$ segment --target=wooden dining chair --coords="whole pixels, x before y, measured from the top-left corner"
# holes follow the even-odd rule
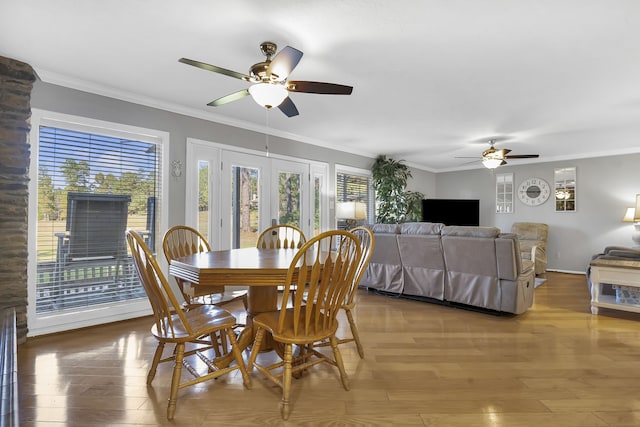
[[[178,390],[210,379],[214,379],[235,370],[240,370],[246,388],[251,388],[251,381],[246,369],[241,352],[237,344],[233,328],[236,323],[235,317],[227,311],[214,305],[203,304],[185,311],[158,265],[156,260],[141,236],[133,230],[127,230],[126,237],[138,276],[145,290],[153,310],[154,320],[151,332],[158,342],[150,369],[147,376],[147,385],[152,384],[159,363],[174,361],[167,413],[167,419],[173,419],[176,407]],[[235,363],[216,365],[217,359],[210,359],[209,355],[216,345],[210,338],[222,333],[226,334]],[[163,357],[165,344],[176,344],[168,356]],[[193,378],[182,380],[183,364]],[[188,363],[191,356],[195,357],[197,365]],[[207,366],[201,368],[196,367],[203,364]]]
[[[211,251],[211,247],[205,237],[197,230],[191,227],[182,225],[171,227],[164,235],[163,240],[163,249],[166,258],[169,264],[173,259],[201,252]],[[194,303],[199,301],[221,306],[228,304],[234,301],[241,300],[246,311],[248,307],[247,294],[247,290],[228,290],[223,286],[199,285],[195,286],[188,282],[175,278],[186,302],[189,304]]]
[[[359,284],[370,261],[375,244],[375,239],[372,231],[368,227],[360,226],[350,230],[359,240],[362,253],[355,277],[351,287],[345,298],[344,302],[340,308],[344,311],[348,320],[352,337],[350,338],[337,338],[338,344],[342,344],[351,342],[355,342],[360,359],[364,359],[364,350],[359,335],[357,326],[354,319],[353,313],[356,303],[355,298]],[[331,344],[326,340],[313,344],[317,347],[327,346]]]
[[[255,368],[271,381],[282,388],[281,413],[283,420],[288,419],[290,412],[291,378],[316,364],[325,362],[337,367],[345,390],[350,388],[335,334],[338,327],[337,314],[354,280],[361,254],[359,242],[352,233],[342,230],[332,230],[318,235],[308,241],[295,255],[288,270],[280,310],[258,314],[252,321],[256,335],[248,365],[249,373]],[[267,332],[271,334],[275,342],[283,346],[283,361],[269,365],[263,365],[257,362],[257,357],[260,352],[264,337]],[[313,348],[312,344],[325,339],[329,339],[333,353],[333,357],[324,354]],[[297,345],[301,353],[296,355],[294,364],[293,345]],[[307,289],[305,293],[292,291],[294,286]],[[331,252],[326,248],[334,248]]]
[[[302,230],[295,226],[284,224],[277,224],[266,229],[258,236],[256,247],[260,249],[281,249],[300,248],[306,243],[306,238]]]

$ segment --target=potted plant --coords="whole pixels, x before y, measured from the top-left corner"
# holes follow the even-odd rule
[[[402,160],[395,160],[384,155],[380,155],[375,161],[371,169],[372,173],[373,186],[376,192],[376,206],[377,204],[376,222],[381,223],[400,223],[421,220],[421,201],[424,197],[423,193],[406,190],[407,179],[412,176],[410,170]]]

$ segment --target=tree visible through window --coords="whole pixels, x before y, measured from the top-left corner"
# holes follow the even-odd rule
[[[128,256],[122,254],[123,227],[140,230],[151,249],[155,247],[156,200],[159,193],[159,150],[157,144],[52,127],[41,126],[39,130],[38,165],[37,282],[36,312],[43,313],[65,309],[72,309],[116,301],[146,297],[138,281]],[[113,248],[106,247],[108,239],[97,241],[98,231],[106,233],[122,233],[114,238]],[[103,243],[96,253],[88,248]],[[117,218],[123,214],[127,218]]]

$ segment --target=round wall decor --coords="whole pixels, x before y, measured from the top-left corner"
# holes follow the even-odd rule
[[[533,177],[535,178],[529,178],[521,183],[518,189],[518,196],[521,202],[530,206],[536,206],[544,203],[550,197],[550,186],[544,179]]]

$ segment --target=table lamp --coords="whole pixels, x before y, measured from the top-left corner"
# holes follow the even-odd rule
[[[636,206],[628,208],[627,209],[623,218],[622,222],[633,222],[634,230],[632,237],[633,242],[636,244],[634,247],[636,246],[640,247],[640,194],[636,194]]]
[[[367,216],[366,211],[366,205],[364,202],[350,201],[343,202],[338,202],[336,205],[336,218],[345,220],[348,230],[356,226],[357,221],[366,220]]]

